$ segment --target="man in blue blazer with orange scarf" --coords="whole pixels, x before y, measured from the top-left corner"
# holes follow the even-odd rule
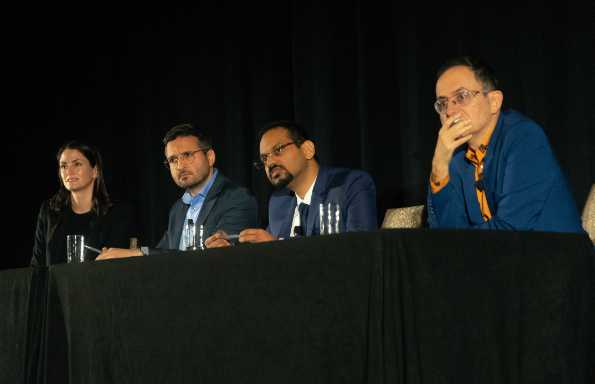
[[[577,208],[564,176],[541,127],[516,111],[501,111],[503,94],[497,87],[497,81],[491,68],[475,58],[461,57],[450,61],[439,71],[436,86],[437,99],[434,106],[442,123],[434,153],[428,198],[428,221],[432,228],[462,228],[547,231],[554,232],[583,232]]]

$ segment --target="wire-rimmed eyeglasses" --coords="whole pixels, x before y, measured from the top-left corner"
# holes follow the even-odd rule
[[[434,104],[434,108],[438,114],[442,115],[446,113],[448,108],[449,103],[451,102],[455,105],[462,106],[468,105],[471,100],[480,93],[488,94],[484,90],[484,92],[477,90],[468,90],[464,88],[460,88],[454,95],[450,97],[440,97],[436,100]]]
[[[257,170],[263,169],[268,160],[271,156],[278,157],[282,155],[286,147],[287,147],[293,144],[298,145],[294,142],[289,142],[284,144],[280,144],[276,146],[269,152],[260,154],[259,160],[254,162],[253,165]]]
[[[186,151],[179,154],[170,156],[163,161],[164,166],[168,169],[172,166],[177,166],[180,160],[185,161],[192,160],[194,156],[197,152],[207,152],[212,148],[208,147],[206,148],[200,148],[196,150],[190,151]]]

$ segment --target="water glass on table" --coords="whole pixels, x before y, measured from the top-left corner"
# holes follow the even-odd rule
[[[336,234],[340,233],[341,223],[341,208],[339,203],[331,202],[325,202],[319,204],[319,226],[321,235]]]

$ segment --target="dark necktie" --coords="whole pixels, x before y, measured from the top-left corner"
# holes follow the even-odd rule
[[[304,203],[300,203],[298,207],[299,215],[300,215],[300,219],[301,235],[303,236],[307,236],[307,223],[308,211],[309,205]]]

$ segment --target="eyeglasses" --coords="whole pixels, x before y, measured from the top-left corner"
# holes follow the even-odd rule
[[[278,157],[282,155],[286,147],[287,147],[293,144],[298,145],[294,142],[289,142],[287,143],[278,145],[273,148],[271,152],[267,153],[260,154],[259,159],[260,160],[253,163],[254,167],[258,170],[263,169],[268,160],[271,156],[276,157]]]
[[[199,149],[192,151],[186,151],[181,153],[177,155],[173,155],[167,158],[163,161],[164,166],[169,169],[172,166],[177,166],[180,160],[186,161],[191,160],[193,160],[193,156],[198,152],[206,152],[212,148],[199,148]]]
[[[442,115],[446,113],[448,108],[449,103],[452,101],[455,105],[464,106],[468,105],[471,100],[477,95],[481,93],[487,94],[487,92],[477,91],[472,91],[462,88],[456,92],[453,96],[449,98],[445,97],[441,97],[436,100],[434,104],[434,108],[438,114]]]

